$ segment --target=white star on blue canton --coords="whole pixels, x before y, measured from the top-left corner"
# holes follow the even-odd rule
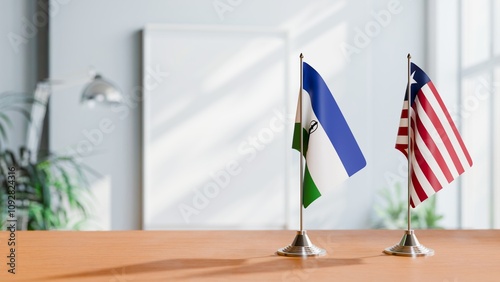
[[[411,75],[411,82],[410,83],[411,85],[417,83],[417,82],[414,78],[415,72],[417,71],[414,71]]]

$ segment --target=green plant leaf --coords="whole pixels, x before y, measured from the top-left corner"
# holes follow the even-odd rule
[[[382,189],[379,193],[382,203],[374,207],[375,213],[378,217],[376,220],[375,226],[381,228],[393,228],[402,229],[407,228],[407,210],[408,206],[407,202],[407,198],[402,196],[402,192],[403,190],[400,183],[396,183],[393,187]],[[411,211],[411,217],[412,227],[417,228],[441,228],[439,224],[443,217],[437,213],[436,195],[429,199]]]
[[[2,150],[0,153],[0,171],[6,171],[6,169],[14,164],[19,175],[16,180],[26,188],[24,190],[17,193],[18,197],[30,202],[28,215],[29,215],[28,227],[30,230],[37,229],[54,230],[52,229],[65,229],[69,227],[70,221],[86,220],[89,214],[86,196],[92,196],[89,189],[89,182],[87,178],[88,169],[80,163],[76,161],[74,157],[54,154],[41,159],[38,163],[33,163],[28,159],[20,156],[26,155],[21,151],[18,158],[12,151]],[[6,185],[2,185],[1,193],[4,193]],[[0,178],[0,182],[3,180],[2,175],[6,175],[6,173],[1,173]]]

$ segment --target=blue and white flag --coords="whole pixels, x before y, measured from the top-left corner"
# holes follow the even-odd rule
[[[366,161],[343,115],[334,98],[323,79],[311,66],[303,62],[303,90],[302,113],[303,145],[306,164],[304,179],[303,204],[306,208],[321,195],[322,190],[336,186],[366,166]],[[292,147],[300,151],[300,131],[301,126],[299,110],[302,101],[299,101],[297,111]]]

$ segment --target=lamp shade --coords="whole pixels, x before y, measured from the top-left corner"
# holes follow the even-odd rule
[[[92,81],[87,85],[83,91],[81,99],[82,103],[89,103],[100,102],[112,104],[121,103],[122,101],[122,96],[116,86],[114,86],[110,81],[106,80],[100,75],[96,75]]]

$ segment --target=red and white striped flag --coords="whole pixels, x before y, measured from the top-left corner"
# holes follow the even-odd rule
[[[415,207],[458,177],[468,168],[472,166],[472,160],[456,127],[439,94],[428,76],[416,65],[411,63],[411,123],[410,132],[411,170],[410,205]],[[395,147],[408,157],[408,94],[406,93]]]

